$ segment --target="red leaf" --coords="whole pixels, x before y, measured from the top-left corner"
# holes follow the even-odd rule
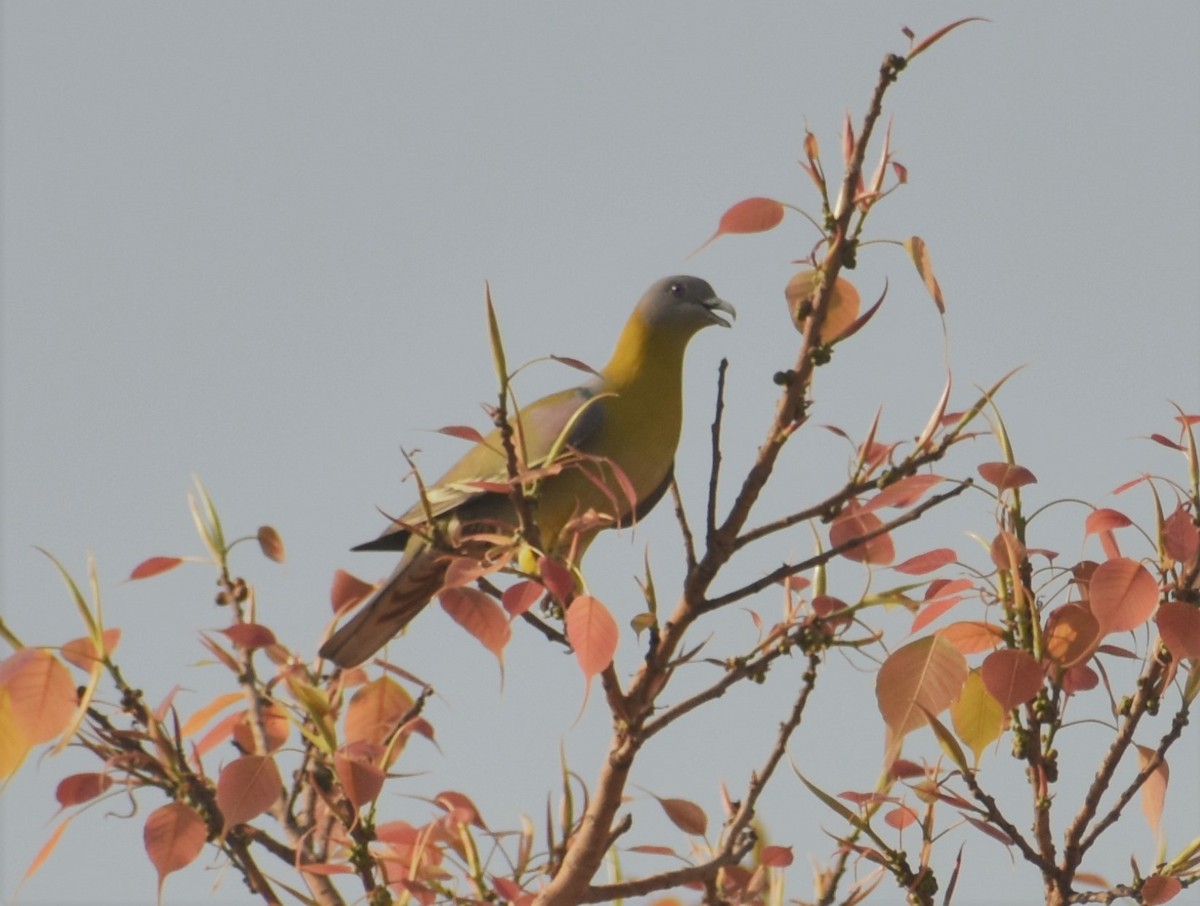
[[[1141,889],[1141,902],[1147,906],[1160,906],[1175,898],[1183,889],[1182,883],[1178,878],[1155,875],[1145,879]]]
[[[584,362],[574,358],[555,355],[551,355],[550,358],[555,361],[580,371],[596,376],[600,376],[599,372]]]
[[[1000,627],[981,621],[963,621],[950,624],[936,633],[964,654],[975,654],[989,649],[993,649],[1003,641],[1003,631]]]
[[[1099,684],[1099,677],[1094,670],[1085,664],[1077,664],[1067,669],[1062,680],[1062,688],[1068,695],[1091,690]]]
[[[65,808],[96,798],[112,786],[112,778],[106,774],[90,772],[74,774],[69,776],[60,781],[56,788],[55,796],[60,805]]]
[[[331,602],[334,614],[341,614],[364,599],[375,590],[375,586],[365,582],[343,570],[339,569],[334,574],[331,592]]]
[[[575,591],[575,583],[573,575],[567,568],[557,561],[545,556],[538,558],[538,571],[543,583],[560,604],[565,604],[573,598]]]
[[[528,611],[542,596],[547,590],[539,583],[532,580],[527,580],[516,583],[504,590],[502,597],[502,604],[506,612],[512,617],[516,617]]]
[[[945,480],[942,476],[922,473],[903,478],[886,487],[862,507],[863,511],[871,511],[884,507],[906,508],[915,504],[933,487]]]
[[[671,822],[685,833],[694,836],[703,836],[707,830],[707,816],[701,807],[690,801],[677,798],[663,798],[655,797]]]
[[[1010,710],[1033,699],[1041,687],[1043,679],[1043,671],[1037,660],[1027,652],[1016,649],[1001,649],[987,656],[982,665],[981,673],[984,684],[988,691],[1001,705],[1005,710]]]
[[[588,595],[579,595],[572,601],[566,615],[566,633],[585,676],[589,679],[602,671],[612,663],[619,639],[619,631],[616,622],[606,607],[598,600]]]
[[[716,231],[691,254],[695,255],[721,236],[727,234],[741,234],[762,232],[772,229],[782,221],[785,209],[781,203],[772,199],[763,197],[752,197],[739,202],[730,207],[721,217]]]
[[[401,722],[411,711],[415,704],[413,698],[400,684],[390,677],[382,676],[360,687],[351,699],[346,711],[343,739],[347,743],[366,742],[383,745]]]
[[[62,646],[61,653],[64,659],[75,666],[86,671],[90,671],[99,657],[92,639],[85,636],[68,642]],[[103,631],[102,640],[105,649],[104,654],[109,655],[116,649],[121,637],[121,630],[117,628],[110,628]]]
[[[775,845],[763,847],[760,857],[761,864],[767,867],[776,868],[784,868],[790,866],[794,860],[793,850],[791,846],[786,847]]]
[[[1044,633],[1045,659],[1061,667],[1069,667],[1090,657],[1100,637],[1099,623],[1087,608],[1077,603],[1070,603],[1058,608],[1049,615]]]
[[[441,428],[436,432],[449,436],[475,443],[483,443],[484,439],[483,435],[471,426],[452,425]]]
[[[145,849],[157,872],[160,897],[162,886],[166,876],[191,864],[201,852],[207,837],[207,829],[203,820],[191,807],[179,802],[172,802],[157,809],[148,816],[143,833]]]
[[[220,772],[217,783],[217,804],[225,820],[225,827],[227,831],[235,825],[250,821],[270,808],[280,796],[283,785],[282,778],[272,757],[267,755],[247,755],[230,762]]]
[[[182,558],[157,556],[149,558],[136,566],[129,576],[129,580],[138,580],[148,578],[173,569],[184,562]]]
[[[863,512],[851,505],[846,510],[843,515],[834,520],[830,528],[830,544],[835,547],[849,543],[848,547],[840,553],[851,561],[879,565],[887,565],[894,560],[895,553],[893,541],[888,533],[879,534],[869,539],[851,543],[869,533],[880,529],[884,523],[872,513]]]
[[[915,556],[893,567],[897,572],[910,575],[923,575],[941,568],[957,561],[957,553],[951,548],[938,548]]]
[[[249,650],[266,647],[277,643],[274,633],[266,626],[255,623],[237,623],[219,631],[228,638],[236,647]]]
[[[990,551],[991,559],[997,569],[1009,572],[1016,572],[1027,555],[1024,545],[1013,535],[1007,531],[1001,531],[993,541]]]
[[[915,823],[918,819],[917,813],[906,805],[902,805],[890,810],[885,814],[884,819],[885,823],[894,828],[901,830]]]
[[[447,816],[455,823],[461,825],[470,825],[486,830],[486,826],[477,807],[468,796],[460,792],[452,790],[444,790],[435,797],[435,802],[447,812]]]
[[[334,756],[334,767],[340,784],[347,798],[356,811],[365,805],[374,801],[381,792],[386,776],[381,768],[365,760],[340,753]]]
[[[502,662],[504,649],[511,637],[512,629],[504,611],[496,601],[484,593],[474,588],[453,588],[443,590],[438,596],[439,601],[447,613],[482,644],[489,651]]]
[[[1200,659],[1200,609],[1183,601],[1170,601],[1162,604],[1157,612],[1156,621],[1161,638],[1173,657],[1177,659]]]
[[[1025,467],[1004,462],[990,462],[978,465],[978,472],[985,480],[992,484],[1000,491],[1018,488],[1035,483],[1037,480],[1033,473]]]
[[[1090,609],[1100,624],[1102,633],[1106,634],[1134,629],[1149,619],[1158,603],[1158,584],[1148,570],[1137,561],[1126,558],[1115,558],[1100,564],[1092,575],[1089,584]]]
[[[1098,508],[1090,513],[1085,520],[1085,536],[1128,526],[1133,524],[1132,520],[1117,510],[1108,508]]]
[[[1164,520],[1162,530],[1162,541],[1165,552],[1174,560],[1181,563],[1189,563],[1200,551],[1200,528],[1195,524],[1189,510],[1181,503],[1173,513]]]
[[[285,546],[277,530],[270,526],[261,526],[257,531],[256,537],[264,556],[276,563],[284,563],[286,559]]]

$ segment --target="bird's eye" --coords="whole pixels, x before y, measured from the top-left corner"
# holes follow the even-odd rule
[[[680,281],[670,284],[669,291],[674,297],[679,298],[683,297],[686,292],[686,287]]]

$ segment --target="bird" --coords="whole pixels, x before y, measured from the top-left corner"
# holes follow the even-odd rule
[[[530,506],[542,551],[561,558],[569,554],[576,563],[601,528],[628,526],[643,518],[669,490],[682,423],[684,354],[689,341],[699,330],[712,325],[730,327],[737,310],[718,296],[707,281],[693,276],[672,276],[655,281],[643,295],[622,330],[609,362],[586,383],[541,398],[508,417],[526,469],[544,469]],[[423,488],[422,500],[388,526],[380,536],[353,549],[403,552],[398,566],[351,618],[320,646],[319,655],[345,669],[365,662],[412,621],[441,590],[448,563],[455,556],[434,540],[486,531],[494,541],[497,532],[513,535],[520,520],[510,492],[508,460],[498,426],[436,481]]]

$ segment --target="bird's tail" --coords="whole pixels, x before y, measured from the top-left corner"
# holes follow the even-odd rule
[[[394,572],[351,620],[336,631],[321,647],[319,655],[346,669],[363,663],[411,622],[426,606],[442,585],[446,569],[445,559],[423,543],[408,552]]]

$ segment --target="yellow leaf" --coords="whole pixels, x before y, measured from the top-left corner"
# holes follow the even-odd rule
[[[1002,731],[1005,717],[1002,705],[987,691],[979,669],[969,672],[960,697],[950,708],[953,727],[958,736],[972,751],[977,766],[984,749],[998,739]]]

